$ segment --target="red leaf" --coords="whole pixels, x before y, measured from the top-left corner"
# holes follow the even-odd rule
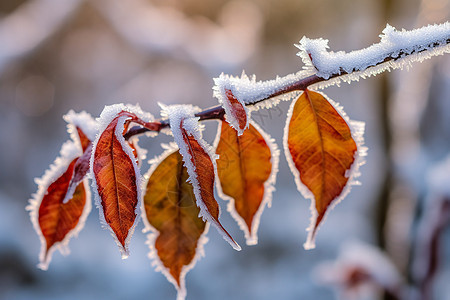
[[[78,185],[72,198],[68,203],[64,204],[62,202],[68,189],[69,184],[74,172],[74,167],[78,159],[74,159],[70,164],[66,172],[49,186],[39,208],[39,223],[42,233],[46,240],[46,253],[48,254],[49,249],[57,242],[62,241],[69,231],[73,229],[76,226],[81,215],[86,201],[85,189],[83,184]]]
[[[231,112],[232,116],[237,122],[239,126],[239,131],[241,134],[248,125],[247,117],[247,113],[244,106],[239,102],[233,94],[231,90],[227,89],[225,89],[226,98],[225,102],[227,99],[230,103]]]
[[[47,269],[53,252],[57,247],[63,255],[69,252],[67,246],[71,237],[77,234],[82,228],[91,208],[89,188],[87,190],[87,180],[83,180],[89,168],[89,161],[91,150],[91,141],[81,128],[91,131],[95,123],[91,117],[84,112],[78,113],[71,111],[63,117],[68,123],[68,130],[73,141],[66,142],[63,146],[61,152],[61,157],[57,158],[55,162],[42,178],[36,180],[39,186],[38,191],[34,196],[27,208],[30,212],[30,216],[36,231],[41,238],[40,268]],[[83,155],[79,156],[81,151]]]
[[[197,203],[201,210],[201,215],[213,224],[222,234],[225,240],[227,240],[234,249],[239,250],[241,249],[231,236],[223,227],[219,220],[220,208],[214,196],[215,171],[213,163],[210,156],[200,144],[193,135],[190,134],[183,128],[183,119],[180,124],[181,133],[191,162],[187,166],[190,176],[190,180],[194,187]],[[185,161],[188,158],[183,157]]]
[[[87,188],[87,180],[83,181],[77,185],[72,194],[66,203],[63,202],[68,192],[69,185],[74,175],[75,167],[80,158],[70,158],[66,155],[65,151],[76,148],[75,144],[70,142],[65,144],[62,151],[63,156],[57,159],[50,171],[47,171],[43,178],[35,180],[39,185],[38,191],[34,196],[27,208],[30,212],[30,216],[36,231],[41,236],[41,251],[39,268],[46,270],[51,260],[52,254],[56,248],[59,248],[60,252],[64,254],[68,253],[67,245],[71,237],[77,234],[82,228],[89,212],[91,208],[90,199],[90,194]],[[55,174],[61,174],[54,179]]]
[[[125,119],[117,115],[99,136],[93,150],[92,160],[92,171],[94,175],[96,188],[99,198],[101,216],[109,227],[117,241],[124,258],[128,256],[128,243],[136,225],[136,210],[138,206],[138,186],[139,188],[138,168],[135,162],[135,158],[130,155],[132,150],[121,135],[121,140],[118,139],[116,127],[123,126]]]

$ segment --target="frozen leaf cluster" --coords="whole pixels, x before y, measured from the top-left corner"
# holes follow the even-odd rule
[[[257,244],[260,219],[265,208],[271,206],[278,168],[280,152],[275,141],[251,119],[251,112],[262,107],[277,105],[280,100],[293,100],[286,118],[283,140],[284,153],[298,189],[303,197],[311,201],[311,220],[308,237],[304,245],[306,249],[314,248],[317,232],[332,208],[348,194],[352,185],[358,184],[359,168],[364,162],[367,149],[363,144],[364,123],[351,120],[340,106],[324,94],[313,90],[337,83],[341,80],[350,81],[437,55],[449,52],[449,22],[409,31],[398,31],[388,25],[381,36],[381,42],[368,48],[350,53],[326,51],[328,41],[303,38],[298,46],[307,69],[296,73],[266,81],[256,81],[255,75],[235,77],[223,74],[214,79],[213,95],[220,105],[204,111],[192,105],[161,105],[161,118],[157,119],[137,106],[121,104],[107,106],[96,121],[86,112],[77,113],[70,111],[65,117],[71,139],[63,145],[60,156],[42,178],[36,180],[38,191],[33,196],[28,207],[33,225],[41,240],[40,268],[47,269],[55,248],[66,254],[69,239],[80,231],[91,208],[90,194],[92,190],[102,226],[110,232],[124,259],[130,254],[129,244],[138,222],[142,219],[148,234],[149,255],[157,271],[161,271],[176,288],[179,300],[186,298],[186,274],[203,255],[209,226],[213,226],[234,249],[240,251],[241,247],[221,222],[222,208],[215,194],[227,202],[227,209],[242,231],[248,246]],[[173,144],[163,145],[164,153],[151,153],[150,170],[144,175],[141,170],[147,151],[138,146],[139,138],[146,137],[155,141],[160,131],[173,135]],[[212,145],[203,138],[204,120],[219,121],[216,138]],[[365,268],[363,274],[384,285],[375,267],[364,265],[363,257],[358,264]]]

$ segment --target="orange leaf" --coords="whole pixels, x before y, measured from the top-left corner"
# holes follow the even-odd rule
[[[96,190],[99,196],[100,210],[105,222],[109,227],[117,241],[124,259],[128,254],[128,244],[135,227],[137,219],[136,209],[138,206],[138,192],[139,182],[137,167],[132,156],[132,150],[122,137],[119,142],[116,126],[122,126],[125,121],[123,117],[115,117],[98,138],[97,142],[93,150],[93,155],[91,159],[92,171],[95,177]],[[121,124],[118,123],[120,119]]]
[[[285,137],[286,156],[290,162],[290,167],[296,178],[297,186],[304,196],[311,199],[313,212],[312,221],[308,238],[304,248],[313,248],[316,231],[328,210],[332,206],[345,196],[346,192],[344,190],[348,185],[349,178],[348,173],[355,160],[357,149],[357,144],[353,138],[352,133],[346,121],[327,100],[321,93],[305,90],[303,94],[290,107],[291,116],[287,121],[287,131]]]
[[[248,129],[239,137],[235,130],[222,121],[218,129],[220,132],[220,138],[217,145],[216,152],[219,156],[217,163],[218,176],[220,180],[219,192],[222,191],[230,201],[228,209],[240,225],[245,234],[248,245],[257,244],[257,231],[259,223],[259,219],[265,206],[270,200],[275,178],[275,173],[278,163],[278,152],[269,139],[264,137],[261,129],[257,128],[251,122]],[[271,146],[274,153],[272,159]]]
[[[225,240],[227,240],[234,249],[239,250],[241,249],[231,236],[223,227],[219,220],[220,208],[214,196],[215,168],[210,156],[200,144],[193,135],[189,134],[183,127],[183,121],[181,121],[180,126],[181,134],[187,149],[186,149],[190,158],[190,163],[191,164],[187,164],[191,182],[193,184],[197,202],[201,210],[201,215],[213,224],[222,234]],[[190,165],[194,167],[189,170],[189,169]]]
[[[177,299],[183,299],[186,293],[185,286],[185,275],[192,268],[202,252],[201,247],[206,240],[200,239],[206,232],[206,224],[199,216],[200,210],[196,205],[193,187],[187,180],[189,176],[187,170],[183,165],[182,156],[176,151],[165,155],[164,159],[151,171],[144,197],[144,207],[146,214],[143,218],[144,222],[153,233],[149,237],[151,250],[157,252],[152,254],[156,260],[161,262],[163,266],[162,271],[175,286],[179,294]]]

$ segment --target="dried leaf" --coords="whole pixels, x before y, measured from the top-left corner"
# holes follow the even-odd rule
[[[182,120],[180,127],[183,139],[186,146],[191,164],[187,164],[188,170],[189,172],[189,165],[193,165],[195,169],[190,171],[195,175],[195,179],[190,172],[190,180],[193,184],[197,202],[201,210],[201,215],[213,224],[234,249],[241,250],[240,246],[236,243],[229,233],[225,230],[219,220],[220,208],[214,196],[214,186],[215,178],[214,165],[210,156],[200,144],[193,135],[189,134],[183,126],[183,122]]]
[[[106,224],[110,229],[117,240],[123,258],[128,257],[128,244],[136,224],[138,201],[139,174],[132,150],[121,134],[118,137],[117,132],[123,133],[123,130],[117,130],[116,126],[123,126],[126,117],[121,117],[117,116],[111,122],[99,136],[94,146],[93,153],[91,158],[92,170],[95,179],[94,186],[94,190],[98,193],[100,205],[100,213]]]
[[[144,203],[145,215],[143,219],[147,229],[154,232],[148,236],[151,252],[150,256],[155,260],[163,273],[175,286],[178,292],[178,299],[184,299],[186,294],[185,283],[185,274],[193,267],[203,251],[202,247],[206,240],[204,236],[207,230],[206,223],[198,216],[201,210],[197,207],[192,185],[187,180],[189,176],[187,170],[183,165],[182,157],[177,151],[169,150],[168,154],[163,155],[163,159],[152,168],[144,197]]]
[[[285,137],[286,156],[290,162],[291,170],[296,177],[297,186],[304,196],[312,200],[312,221],[308,238],[304,248],[314,248],[314,240],[317,229],[328,210],[332,206],[345,196],[344,189],[348,186],[349,172],[355,160],[357,153],[357,144],[353,138],[352,133],[346,121],[327,100],[321,93],[306,90],[291,106],[290,115],[287,121]]]
[[[228,209],[240,225],[241,229],[245,232],[246,240],[249,245],[257,243],[257,231],[259,224],[259,219],[266,204],[270,204],[271,195],[274,188],[275,178],[275,174],[278,167],[278,151],[274,143],[266,136],[261,129],[251,122],[249,127],[240,137],[235,130],[222,121],[218,129],[220,133],[217,145],[216,152],[219,156],[217,163],[218,176],[220,180],[219,189],[222,198],[230,200]]]

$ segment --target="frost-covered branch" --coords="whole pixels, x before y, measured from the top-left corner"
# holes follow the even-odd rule
[[[298,54],[305,64],[303,71],[266,81],[257,81],[254,75],[249,77],[243,72],[240,78],[222,74],[215,79],[214,96],[220,100],[224,90],[229,90],[240,101],[248,106],[256,106],[269,107],[276,103],[275,97],[290,100],[292,95],[286,95],[295,91],[301,91],[307,88],[323,88],[343,82],[359,81],[359,79],[377,75],[387,70],[409,67],[414,62],[420,62],[431,57],[450,53],[450,22],[437,25],[431,25],[409,31],[404,30],[400,31],[389,25],[382,32],[380,42],[366,48],[346,53],[342,51],[337,52],[327,51],[328,41],[321,38],[314,40],[303,37],[297,47],[301,50]],[[221,105],[203,110],[195,115],[201,120],[222,119],[226,113]],[[144,128],[133,128],[127,133],[126,138],[149,131]],[[161,120],[162,128],[170,126],[168,120]]]
[[[320,77],[327,79],[337,75],[348,74],[356,72],[363,72],[371,67],[376,66],[383,65],[381,72],[387,69],[394,68],[400,68],[413,62],[423,60],[438,55],[449,52],[450,30],[450,23],[448,22],[438,25],[432,25],[409,31],[404,30],[400,31],[389,25],[382,32],[380,42],[364,49],[359,50],[346,53],[342,51],[336,52],[327,52],[328,40],[320,39],[313,40],[303,37],[299,45],[295,45],[301,50],[298,54],[302,59],[305,64],[307,69],[317,70],[316,74]],[[376,75],[378,71],[371,69],[363,75]],[[396,62],[392,64],[382,65],[388,62]],[[363,74],[355,74],[360,77]]]

